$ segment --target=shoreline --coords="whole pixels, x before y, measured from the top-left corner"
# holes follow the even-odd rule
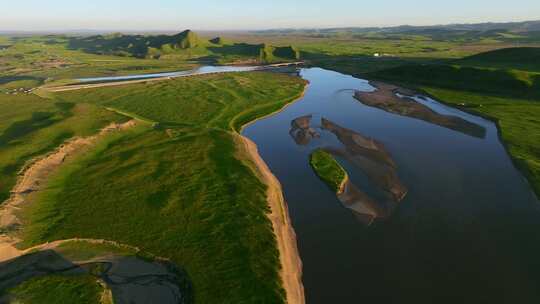
[[[247,127],[261,120],[280,113],[287,109],[290,106],[304,98],[307,91],[310,85],[309,81],[305,80],[305,85],[303,90],[302,93],[297,96],[291,98],[283,107],[278,110],[268,114],[261,116],[246,123],[241,126],[239,130],[238,130],[233,131],[241,136],[243,136],[241,134],[244,130]]]
[[[345,170],[345,176],[342,181],[340,185],[336,194],[339,195],[343,194],[345,191],[347,183],[351,180],[350,179],[348,174]]]
[[[244,150],[248,155],[255,166],[263,183],[267,185],[267,200],[272,212],[268,216],[272,223],[274,235],[276,236],[277,248],[280,254],[281,269],[280,274],[282,281],[282,285],[286,292],[286,299],[288,304],[305,304],[305,298],[304,289],[302,281],[302,264],[297,245],[297,241],[295,232],[292,226],[287,204],[283,196],[282,188],[280,182],[271,171],[258,152],[256,144],[248,138],[237,133],[237,138],[241,141]]]
[[[260,155],[256,144],[249,138],[241,134],[245,128],[263,119],[281,112],[304,97],[309,87],[310,83],[306,80],[306,84],[301,94],[293,98],[277,111],[268,114],[257,118],[241,126],[239,130],[232,132],[233,136],[239,141],[239,145],[247,155],[255,167],[253,169],[260,180],[268,187],[267,192],[267,201],[271,211],[267,216],[271,221],[279,253],[281,267],[279,272],[286,295],[286,303],[291,304],[306,304],[305,295],[302,277],[302,263],[298,247],[296,234],[290,218],[288,206],[284,198],[281,184]]]

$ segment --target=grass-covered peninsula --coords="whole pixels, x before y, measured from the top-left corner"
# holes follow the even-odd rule
[[[261,182],[249,164],[249,157],[237,144],[235,131],[241,124],[281,108],[301,96],[305,84],[303,80],[284,75],[258,72],[203,76],[152,83],[59,93],[54,96],[55,100],[116,111],[152,122],[104,137],[90,150],[66,163],[48,181],[44,190],[35,194],[30,208],[25,208],[23,218],[25,224],[22,235],[24,247],[51,241],[80,237],[91,239],[106,239],[137,247],[170,260],[186,270],[193,285],[194,299],[197,303],[238,303],[247,302],[284,303],[285,293],[281,283],[279,256],[271,223],[267,216],[269,209],[266,196],[266,185]]]

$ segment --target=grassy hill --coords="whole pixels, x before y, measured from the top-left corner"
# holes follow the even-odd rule
[[[368,78],[372,78],[441,88],[481,93],[492,96],[503,97],[519,98],[531,100],[540,100],[540,74],[536,73],[516,70],[498,69],[483,67],[474,67],[440,64],[427,64],[423,65],[406,65],[374,72],[366,74]]]
[[[486,52],[471,56],[455,61],[456,64],[484,67],[493,67],[511,69],[515,69],[540,72],[540,47],[520,47],[518,48],[507,48]]]
[[[69,47],[73,49],[81,49],[87,52],[101,54],[107,54],[121,56],[131,56],[140,57],[155,56],[158,51],[165,53],[173,52],[176,50],[184,50],[197,48],[206,46],[209,42],[202,40],[197,34],[190,30],[187,30],[175,35],[159,35],[153,36],[131,35],[124,35],[120,33],[116,33],[108,35],[102,35],[80,38],[74,38],[70,40]]]
[[[175,35],[161,35],[151,36],[114,34],[102,36],[102,35],[83,38],[72,38],[68,48],[82,50],[89,53],[159,59],[173,56],[182,59],[202,59],[216,62],[239,61],[251,60],[263,63],[269,62],[295,60],[300,59],[300,53],[296,48],[289,46],[276,47],[264,44],[231,43],[220,36],[209,40],[202,39],[193,31],[187,30]]]

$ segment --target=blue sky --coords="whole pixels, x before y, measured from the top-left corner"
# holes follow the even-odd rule
[[[57,30],[80,29],[112,30],[116,29],[131,30],[174,30],[188,28],[198,30],[247,29],[362,26],[386,26],[406,24],[419,25],[454,23],[498,22],[540,19],[540,0],[515,0],[511,1],[487,0],[455,0],[447,1],[425,0],[375,0],[371,1],[357,0],[269,0],[265,1],[251,0],[199,0],[195,1],[167,0],[0,0],[2,15],[0,22],[0,30]]]

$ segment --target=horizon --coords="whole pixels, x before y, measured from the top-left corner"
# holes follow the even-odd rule
[[[330,4],[322,1],[309,1],[309,5],[303,5],[308,1],[300,0],[292,4],[282,0],[275,1],[270,4],[252,5],[244,0],[233,3],[221,3],[215,0],[202,0],[195,3],[178,3],[168,0],[161,0],[151,6],[137,0],[127,1],[123,0],[112,3],[102,0],[97,0],[90,3],[81,3],[73,4],[65,0],[50,1],[46,3],[35,0],[28,0],[23,3],[11,2],[5,5],[9,15],[0,20],[0,32],[65,32],[88,31],[167,32],[190,28],[195,31],[248,31],[290,29],[356,28],[408,26],[430,26],[460,24],[497,23],[536,21],[540,18],[535,12],[540,11],[540,2],[528,0],[517,0],[507,5],[494,6],[490,1],[480,0],[473,4],[467,3],[468,7],[465,13],[461,9],[466,0],[460,0],[450,4],[441,4],[423,0],[417,0],[412,4],[394,0],[389,0],[382,3],[360,3],[349,0],[337,0]]]
[[[533,22],[540,22],[540,19],[532,19],[530,20],[508,21],[488,21],[484,22],[456,23],[446,23],[421,25],[409,24],[400,24],[388,26],[353,26],[331,27],[283,27],[275,28],[253,29],[200,29],[192,28],[166,29],[151,29],[147,30],[143,29],[123,29],[117,28],[105,29],[80,28],[64,29],[32,30],[4,30],[0,28],[0,34],[5,33],[26,33],[30,34],[35,33],[40,34],[53,33],[58,34],[67,33],[65,34],[74,33],[138,33],[142,34],[147,33],[178,33],[189,30],[190,31],[202,33],[229,33],[245,33],[261,31],[300,30],[308,30],[349,29],[383,29],[405,27],[440,27],[460,25],[502,24],[507,24]]]

